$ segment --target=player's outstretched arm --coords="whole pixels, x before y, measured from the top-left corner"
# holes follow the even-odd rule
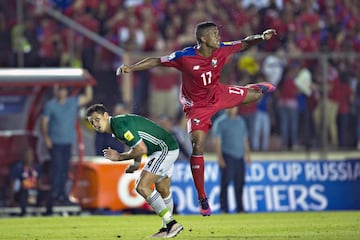
[[[134,64],[129,66],[124,64],[117,68],[116,73],[116,75],[119,75],[123,73],[129,73],[133,71],[137,71],[149,69],[153,67],[159,66],[161,65],[161,61],[159,57],[153,57],[151,58],[146,58]]]
[[[245,50],[251,47],[252,46],[256,45],[260,42],[264,40],[268,40],[272,38],[273,35],[276,35],[276,30],[274,29],[267,29],[261,34],[251,35],[247,37],[242,40],[243,45],[241,50]]]

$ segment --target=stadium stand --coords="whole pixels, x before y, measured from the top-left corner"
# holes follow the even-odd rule
[[[296,147],[281,138],[281,130],[282,122],[278,114],[279,96],[275,95],[271,107],[270,117],[271,121],[270,151],[280,151],[293,150],[299,154],[317,151],[360,150],[360,86],[359,82],[360,20],[358,13],[360,9],[360,2],[356,0],[339,1],[313,0],[296,1],[292,0],[271,0],[267,1],[245,0],[226,0],[212,1],[178,0],[169,1],[157,0],[90,0],[26,0],[20,1],[2,0],[0,7],[0,68],[14,68],[19,66],[36,68],[51,67],[69,67],[84,68],[96,79],[100,79],[94,89],[94,102],[102,102],[110,108],[120,101],[133,107],[133,112],[148,116],[149,88],[148,73],[134,74],[132,84],[124,78],[115,79],[114,69],[124,62],[132,62],[145,56],[164,53],[164,49],[171,51],[196,44],[193,40],[193,29],[197,22],[208,20],[216,21],[222,30],[223,41],[236,40],[253,33],[257,33],[267,28],[275,28],[279,35],[266,45],[260,45],[254,52],[236,55],[230,60],[223,77],[224,81],[240,84],[244,84],[257,78],[258,74],[250,74],[243,69],[238,64],[248,59],[258,67],[258,73],[266,75],[265,62],[272,72],[277,66],[273,63],[282,63],[278,87],[284,87],[284,78],[291,75],[291,69],[298,63],[303,63],[312,75],[311,94],[299,99],[299,138]],[[336,141],[323,125],[317,126],[313,117],[317,107],[329,97],[337,106],[335,127]],[[19,123],[31,128],[39,112],[30,110],[28,117]],[[11,92],[23,91],[27,94],[34,94],[29,88],[16,89],[24,83],[10,87]],[[1,128],[5,130],[12,123],[12,119],[4,115],[0,115],[4,123]],[[22,19],[17,15],[17,2],[22,2],[25,9]],[[7,172],[2,164],[1,176],[6,176]],[[308,116],[310,120],[305,129],[303,124]],[[326,92],[330,86],[335,86],[333,92]],[[91,145],[85,147],[85,151],[89,151]],[[0,84],[2,97],[4,87]],[[125,54],[131,52],[131,57]]]

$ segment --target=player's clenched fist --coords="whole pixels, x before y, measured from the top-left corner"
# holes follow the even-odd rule
[[[263,39],[266,40],[272,39],[271,38],[272,36],[277,34],[275,29],[268,29],[264,31],[262,35]]]
[[[119,66],[116,71],[116,75],[119,75],[123,73],[128,73],[132,70],[129,68],[129,66],[122,64],[124,65]]]

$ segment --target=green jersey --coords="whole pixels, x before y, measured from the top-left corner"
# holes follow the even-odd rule
[[[168,132],[164,129],[152,121],[146,118],[133,114],[127,114],[115,116],[110,118],[110,124],[112,131],[116,138],[130,147],[134,147],[142,139],[147,147],[147,154],[149,155],[157,151],[169,151],[174,150],[179,148],[178,144],[174,137]]]

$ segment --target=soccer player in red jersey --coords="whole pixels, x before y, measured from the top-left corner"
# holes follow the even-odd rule
[[[130,66],[124,65],[120,66],[116,72],[117,75],[143,70],[158,66],[174,67],[180,71],[182,76],[182,81],[180,99],[183,106],[183,110],[188,122],[188,131],[191,138],[193,149],[190,164],[195,186],[197,190],[200,207],[200,213],[204,216],[209,216],[211,212],[204,186],[204,156],[205,138],[211,126],[211,117],[220,110],[233,107],[241,103],[245,104],[257,101],[261,98],[264,93],[274,91],[275,87],[269,83],[265,83],[250,84],[246,86],[225,85],[220,82],[220,73],[228,57],[233,53],[245,50],[252,46],[257,44],[264,40],[268,40],[277,32],[273,29],[265,30],[262,34],[252,35],[241,40],[229,42],[221,42],[218,26],[212,22],[204,22],[197,25],[195,32],[195,36],[198,43],[196,46],[186,48],[182,50],[174,52],[167,56],[146,58]]]

